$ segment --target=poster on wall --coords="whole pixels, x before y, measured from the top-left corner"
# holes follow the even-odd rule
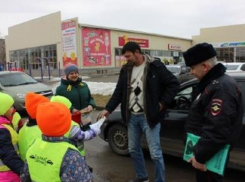
[[[83,55],[83,65],[84,67],[91,66],[110,66],[111,64],[111,42],[110,31],[108,30],[101,29],[87,28],[83,28],[82,31],[82,35]]]
[[[147,39],[141,39],[135,38],[131,38],[126,35],[121,36],[123,37],[118,37],[119,46],[123,46],[128,42],[137,42],[135,43],[139,44],[140,47],[147,48],[149,47],[149,40]]]
[[[77,51],[76,34],[76,29],[77,21],[73,19],[68,21],[62,22],[62,32],[63,50],[63,66],[64,66],[68,63],[72,63],[76,65],[77,65]]]

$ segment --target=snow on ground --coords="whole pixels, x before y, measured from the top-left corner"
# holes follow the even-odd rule
[[[58,81],[62,78],[58,77],[52,77],[51,75],[50,80],[49,79],[49,77],[47,76],[43,76],[43,78],[44,80],[53,81]],[[91,77],[86,76],[82,76],[82,79],[88,79]],[[41,80],[41,77],[34,77],[34,79],[39,80]]]
[[[106,82],[108,83],[102,82],[84,82],[87,83],[90,90],[91,94],[95,94],[108,95],[112,95],[113,92],[116,86],[116,83]],[[60,84],[60,82],[57,83],[52,85],[52,88],[54,94],[56,89]]]

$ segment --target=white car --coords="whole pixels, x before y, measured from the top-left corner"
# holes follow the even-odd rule
[[[233,62],[235,63],[224,63],[224,65],[225,65],[227,69],[226,68],[226,72],[232,72],[241,71],[245,71],[245,63],[237,63]]]

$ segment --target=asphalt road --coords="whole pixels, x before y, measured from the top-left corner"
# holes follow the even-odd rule
[[[104,141],[98,137],[97,137],[92,140],[85,142],[85,147],[87,151],[87,164],[93,167],[94,181],[97,182],[126,182],[135,177],[134,169],[129,156],[121,156],[114,153],[110,148],[107,142]],[[168,155],[164,155],[165,164],[166,172],[166,182],[195,182],[195,174],[194,169],[180,158],[174,157]],[[236,170],[228,169],[225,175],[224,182],[245,182],[245,172],[238,171]],[[117,82],[118,78],[118,75],[109,76],[93,77],[88,79],[84,79],[84,81],[105,82]],[[154,180],[154,172],[153,165],[150,158],[149,153],[146,149],[144,153],[145,155],[146,163],[150,179],[151,182],[155,181]],[[95,122],[96,117],[99,111],[93,111],[92,117]]]

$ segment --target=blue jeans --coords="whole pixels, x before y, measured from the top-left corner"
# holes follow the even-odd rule
[[[143,133],[146,137],[146,138],[150,152],[151,158],[153,161],[155,169],[155,182],[165,182],[165,170],[164,163],[161,146],[160,143],[160,139],[159,135],[161,126],[159,122],[154,128],[150,128],[147,122],[144,114],[137,115],[131,114],[131,117],[128,124],[128,134],[129,148],[129,152],[133,161],[134,167],[136,172],[136,176],[137,178],[141,178],[148,177],[148,172],[147,174],[145,162],[141,146],[141,141],[142,135]]]

